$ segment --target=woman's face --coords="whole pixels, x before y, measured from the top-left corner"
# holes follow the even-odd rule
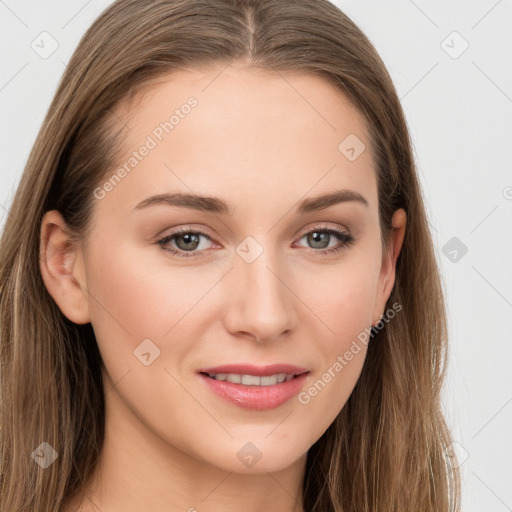
[[[228,471],[243,473],[279,470],[299,460],[332,423],[348,399],[361,372],[367,348],[361,336],[382,314],[394,281],[394,256],[382,259],[376,178],[363,118],[339,92],[321,78],[298,73],[270,73],[233,65],[212,70],[175,72],[150,87],[144,96],[115,110],[120,122],[126,124],[122,155],[116,168],[95,188],[92,230],[86,244],[77,254],[74,276],[85,290],[81,318],[91,320],[104,363],[108,410],[186,455]],[[244,378],[245,385],[236,383],[239,374],[262,375],[267,365],[292,365],[297,368],[269,368],[267,373],[303,374],[287,382]],[[217,369],[216,373],[234,373],[223,383],[199,372],[226,365],[251,365],[256,368]],[[320,196],[338,194],[338,200],[319,200]]]

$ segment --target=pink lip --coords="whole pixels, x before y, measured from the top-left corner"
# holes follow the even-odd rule
[[[223,373],[242,374],[258,376],[269,376],[275,374],[281,373],[297,375],[304,373],[308,371],[306,368],[302,368],[288,364],[276,364],[264,366],[257,366],[249,364],[229,364],[216,367],[205,368],[197,371],[200,373],[205,373],[214,374]]]
[[[278,407],[297,395],[303,386],[309,372],[305,369],[290,365],[277,364],[264,367],[258,367],[251,365],[226,365],[202,370],[200,376],[208,387],[217,395],[240,407],[255,410],[269,410]],[[203,373],[215,374],[220,373],[230,373],[265,376],[282,373],[297,375],[291,380],[269,386],[251,386],[223,381],[218,381]]]

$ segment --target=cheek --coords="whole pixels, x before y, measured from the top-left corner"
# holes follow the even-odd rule
[[[375,261],[361,257],[352,259],[338,268],[331,267],[327,270],[315,273],[315,279],[302,287],[301,296],[308,297],[307,303],[322,322],[311,334],[320,363],[315,367],[315,373],[298,399],[300,404],[307,410],[310,418],[316,418],[314,435],[320,436],[342,409],[356,385],[365,360],[369,338],[378,272]]]
[[[218,281],[223,269],[205,266],[202,270],[192,267],[183,267],[167,264],[166,257],[151,249],[124,246],[120,240],[101,252],[92,250],[87,266],[87,282],[91,320],[102,355],[116,366],[132,366],[134,360],[133,351],[146,339],[151,339],[162,352],[159,364],[166,358],[165,351],[172,341],[172,360],[178,360],[194,345],[194,338],[199,338],[197,324],[209,303],[205,297]],[[108,253],[108,259],[101,255]]]
[[[166,267],[162,256],[159,261],[147,255],[147,251],[153,250],[148,248],[140,249],[113,243],[106,259],[99,253],[90,259],[87,272],[89,289],[93,299],[91,304],[97,323],[115,321],[122,327],[136,336],[161,336],[173,325],[173,321],[183,315],[185,309],[189,309],[200,290],[196,290],[193,272],[183,269]],[[116,249],[111,248],[115,245]]]
[[[308,279],[295,280],[301,285],[298,291],[300,297],[311,310],[321,321],[323,338],[329,340],[324,348],[327,353],[331,352],[332,348],[341,349],[346,341],[371,324],[372,314],[378,282],[378,270],[376,262],[365,255],[360,253],[355,253],[337,265],[316,266],[315,270],[301,271],[302,275],[315,276]]]
[[[110,388],[115,384],[122,401],[114,405],[121,410],[126,403],[141,421],[149,422],[154,430],[160,425],[163,435],[169,435],[164,427],[174,424],[201,424],[201,411],[194,407],[195,401],[186,394],[178,383],[183,381],[179,367],[201,337],[196,322],[190,321],[199,315],[202,308],[195,306],[218,278],[211,276],[204,281],[191,267],[187,269],[167,266],[160,258],[158,263],[147,256],[147,250],[116,246],[120,249],[111,251],[109,258],[91,258],[89,262],[88,281],[93,298],[89,300],[91,311],[91,321],[100,352],[105,365],[105,380]],[[177,428],[176,436],[185,436],[180,441],[185,444],[186,436]],[[172,408],[169,404],[181,404],[178,408]],[[111,400],[120,400],[112,395]]]
[[[145,267],[132,248],[124,247],[121,241],[111,238],[110,243],[101,243],[99,236],[95,241],[96,246],[91,248],[87,264],[87,284],[89,291],[89,306],[91,314],[91,322],[101,354],[114,380],[137,362],[133,352],[145,339],[156,339],[164,328],[157,320],[160,310],[167,308],[169,312],[173,312],[173,303],[165,301],[161,301],[155,283],[148,282]]]

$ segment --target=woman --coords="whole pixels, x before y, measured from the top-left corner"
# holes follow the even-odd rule
[[[449,457],[451,439],[439,403],[446,356],[446,323],[441,285],[403,112],[390,77],[371,43],[346,15],[327,1],[241,0],[121,0],[112,4],[89,28],[70,61],[32,151],[3,232],[0,251],[0,286],[2,381],[1,510],[20,511],[261,510],[321,512],[458,510],[459,476]]]

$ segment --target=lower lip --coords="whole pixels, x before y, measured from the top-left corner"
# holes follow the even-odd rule
[[[309,373],[308,371],[288,381],[269,386],[251,386],[216,380],[200,373],[200,376],[213,392],[219,396],[236,405],[243,408],[255,410],[268,410],[276,408],[280,406],[298,394],[302,387]]]

